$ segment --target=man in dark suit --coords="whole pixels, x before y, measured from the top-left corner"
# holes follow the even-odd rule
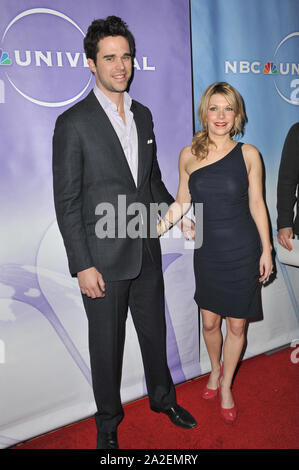
[[[285,248],[291,251],[292,249],[292,245],[290,241],[295,235],[299,238],[299,201],[298,197],[299,181],[299,121],[291,126],[284,143],[279,171],[277,191],[277,205],[278,217],[277,221],[278,235],[278,242]],[[296,215],[294,219],[294,206],[297,199]]]
[[[53,137],[53,168],[55,205],[58,224],[63,237],[71,274],[77,276],[89,324],[89,346],[93,387],[97,409],[95,417],[98,431],[97,448],[118,448],[117,427],[124,415],[120,397],[121,373],[127,311],[129,306],[139,340],[143,361],[150,406],[153,411],[165,413],[174,424],[187,429],[195,427],[197,423],[191,415],[176,403],[175,390],[167,364],[166,349],[166,331],[164,307],[164,286],[161,265],[161,250],[157,235],[149,237],[150,215],[150,205],[154,203],[172,203],[173,199],[164,186],[156,156],[152,118],[149,109],[131,99],[126,90],[132,75],[133,60],[135,48],[134,39],[124,22],[113,15],[105,20],[95,20],[90,26],[83,43],[89,66],[95,77],[96,84],[94,90],[84,99],[58,117]],[[137,217],[136,232],[143,236],[124,234],[124,226],[119,225],[119,218],[125,218],[126,227],[136,223],[128,206],[138,203],[147,211]],[[104,207],[116,209],[104,220],[112,229],[106,232],[95,215],[104,213]],[[118,205],[120,195],[126,200],[121,210]]]

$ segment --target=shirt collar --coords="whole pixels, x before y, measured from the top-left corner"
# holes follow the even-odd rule
[[[117,107],[115,103],[110,100],[97,86],[96,83],[93,90],[99,102],[103,108],[105,110],[110,109],[108,108],[115,110],[113,111],[117,111]],[[124,107],[130,110],[132,102],[132,98],[130,96],[127,92],[124,92]]]

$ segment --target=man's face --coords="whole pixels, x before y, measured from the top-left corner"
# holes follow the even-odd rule
[[[88,63],[91,70],[95,74],[96,83],[99,89],[109,96],[113,96],[111,94],[124,92],[127,88],[129,80],[132,74],[132,60],[128,40],[122,36],[109,36],[99,40],[98,46],[98,50],[96,58],[96,65],[92,59],[88,59]]]

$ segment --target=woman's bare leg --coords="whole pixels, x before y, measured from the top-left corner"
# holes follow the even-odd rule
[[[227,317],[226,322],[227,335],[224,343],[223,354],[224,365],[223,374],[221,381],[221,388],[222,408],[232,408],[234,404],[233,396],[231,390],[232,382],[235,371],[243,349],[245,340],[245,331],[246,319],[239,319]]]
[[[211,364],[211,373],[207,385],[207,387],[213,390],[216,390],[220,373],[221,366],[220,362],[221,356],[222,343],[223,341],[221,329],[221,316],[210,311],[201,309],[202,318],[203,324],[203,335],[209,356]]]

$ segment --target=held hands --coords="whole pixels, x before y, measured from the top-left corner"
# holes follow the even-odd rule
[[[260,262],[259,266],[260,272],[259,282],[267,281],[269,278],[270,274],[272,274],[273,270],[273,266],[271,250],[266,250],[268,251],[263,251],[262,256],[261,254]]]
[[[94,266],[85,270],[78,272],[77,275],[79,286],[82,293],[94,299],[96,298],[100,298],[105,296],[105,283],[103,279],[102,275]]]
[[[277,237],[279,244],[290,251],[292,250],[292,245],[290,241],[293,237],[293,232],[292,228],[283,228],[279,230],[278,233]]]
[[[189,239],[195,240],[195,222],[187,217],[183,217],[176,225],[179,227],[184,236],[186,240],[191,240]],[[161,219],[157,225],[157,229],[158,237],[162,236],[168,229],[172,227],[172,223],[169,223],[168,219]]]
[[[184,236],[186,240],[190,240],[191,238],[194,242],[195,238],[195,224],[193,220],[188,218],[189,217],[183,217],[181,221],[177,222],[179,223],[177,224]]]

